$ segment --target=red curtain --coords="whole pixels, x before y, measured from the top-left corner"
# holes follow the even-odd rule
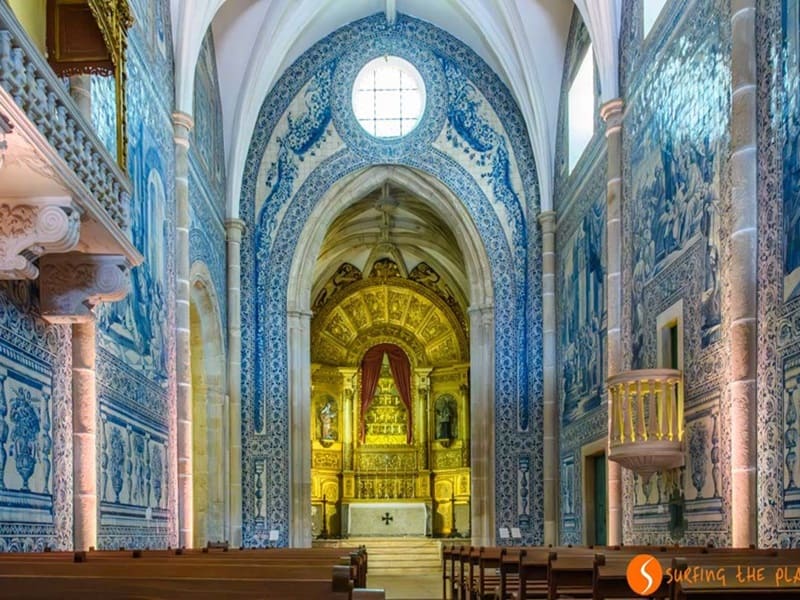
[[[366,426],[365,416],[374,396],[377,386],[384,354],[388,354],[390,367],[395,385],[407,410],[408,425],[407,430],[407,443],[411,443],[413,439],[411,394],[411,371],[409,359],[403,350],[394,344],[379,344],[369,349],[362,360],[361,368],[362,372],[361,401],[360,436],[361,442],[365,440]]]

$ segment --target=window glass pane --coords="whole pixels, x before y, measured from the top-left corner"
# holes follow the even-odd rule
[[[590,45],[570,86],[568,97],[568,140],[569,172],[573,169],[594,134],[594,93],[595,89],[593,53]]]
[[[666,4],[666,0],[643,0],[643,37],[647,37],[661,12]]]
[[[352,104],[355,117],[367,132],[378,137],[395,137],[406,135],[415,127],[424,111],[425,103],[425,89],[423,80],[414,66],[399,57],[378,57],[371,61],[361,70],[354,83],[352,97]]]

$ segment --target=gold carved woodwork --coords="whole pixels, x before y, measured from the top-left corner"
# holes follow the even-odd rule
[[[349,284],[344,293],[336,295],[338,300],[325,303],[316,314],[312,322],[312,361],[340,365],[357,365],[369,347],[382,342],[395,342],[414,358],[417,365],[432,364],[443,365],[466,361],[468,356],[467,332],[450,306],[433,291],[418,283],[400,278],[386,280],[362,279]]]
[[[396,391],[392,388],[391,379],[381,378],[378,385],[383,392],[377,393],[372,403],[364,416],[366,432],[365,444],[370,445],[379,444],[386,445],[406,443],[407,438],[408,418],[407,410]]]
[[[341,469],[341,451],[335,451],[317,450],[315,449],[312,453],[312,467],[316,469],[337,470]]]
[[[446,469],[452,469],[462,467],[462,458],[460,449],[456,449],[454,450],[439,451],[433,453],[433,467],[435,470]]]
[[[126,68],[127,34],[134,21],[132,12],[127,0],[47,0],[47,46],[49,62],[56,74],[62,77],[82,74],[113,75],[115,79],[116,98],[117,162],[123,169],[127,167],[127,142],[125,90]]]

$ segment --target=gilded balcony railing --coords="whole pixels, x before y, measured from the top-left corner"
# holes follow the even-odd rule
[[[684,397],[682,371],[671,369],[646,369],[620,373],[608,379],[609,403],[609,458],[646,477],[657,471],[663,471],[682,466],[684,461]]]

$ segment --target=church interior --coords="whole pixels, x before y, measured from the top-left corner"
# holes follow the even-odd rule
[[[800,547],[800,112],[800,0],[0,0],[0,554],[191,548],[341,548],[365,539],[435,543],[434,567],[446,543],[491,547],[663,545],[791,549]]]

